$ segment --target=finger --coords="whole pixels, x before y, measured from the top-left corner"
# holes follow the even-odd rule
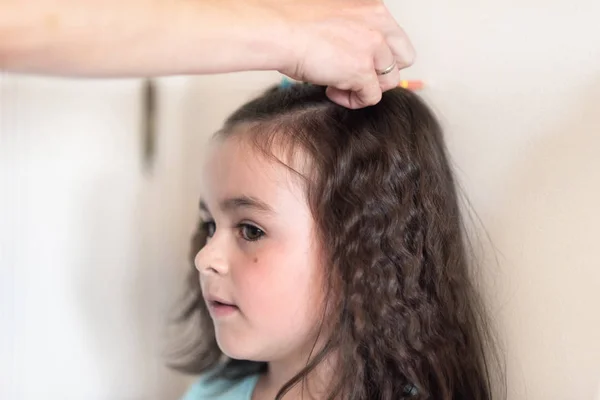
[[[358,109],[377,104],[382,99],[382,93],[377,76],[374,71],[369,77],[365,83],[352,90],[341,90],[334,87],[328,87],[326,91],[327,96],[333,101],[341,105],[351,109]]]
[[[416,52],[413,45],[405,31],[386,8],[384,12],[379,14],[374,26],[372,28],[382,32],[398,64],[398,68],[401,69],[411,66],[414,62],[416,57]]]
[[[350,108],[350,90],[343,90],[336,88],[332,86],[328,86],[326,90],[326,94],[330,100],[338,104],[347,108]]]
[[[386,36],[386,41],[394,56],[397,62],[398,68],[401,69],[409,67],[414,63],[416,56],[415,50],[407,35],[405,34],[403,29],[398,26],[395,32]]]
[[[397,87],[400,80],[400,73],[396,63],[395,57],[387,43],[388,42],[382,42],[378,47],[375,53],[374,61],[374,65],[381,90],[386,91]],[[393,69],[389,70],[391,66]]]
[[[350,93],[350,108],[356,109],[374,105],[380,101],[382,97],[382,91],[376,74],[374,70],[372,76],[367,82],[361,89],[354,91]]]

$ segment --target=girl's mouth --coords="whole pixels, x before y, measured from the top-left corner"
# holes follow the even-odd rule
[[[225,317],[236,313],[240,309],[235,305],[226,303],[219,301],[212,300],[208,302],[209,310],[212,316],[220,318],[221,317]]]

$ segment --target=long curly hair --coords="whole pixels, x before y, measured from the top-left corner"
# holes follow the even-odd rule
[[[398,88],[385,93],[378,105],[358,110],[346,109],[328,100],[323,87],[305,84],[297,84],[286,88],[274,87],[235,111],[216,136],[245,135],[263,154],[273,157],[273,144],[284,145],[291,154],[299,149],[310,158],[312,173],[303,177],[308,201],[326,257],[327,297],[332,312],[326,318],[330,334],[324,347],[316,350],[310,362],[279,391],[278,400],[293,386],[301,383],[318,364],[334,351],[337,357],[336,373],[329,389],[328,399],[368,400],[427,399],[492,399],[492,384],[493,334],[482,302],[473,284],[463,221],[460,210],[455,181],[449,162],[441,128],[430,109],[412,92]],[[268,364],[242,360],[225,360],[216,342],[213,324],[202,297],[197,271],[192,263],[206,239],[200,220],[190,253],[191,269],[187,296],[178,320],[190,326],[193,336],[180,350],[174,368],[190,373],[202,373],[221,364],[218,375],[232,381],[266,370]],[[242,123],[248,129],[234,130]]]

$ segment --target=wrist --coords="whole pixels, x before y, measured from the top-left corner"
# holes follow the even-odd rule
[[[165,44],[166,54],[171,54],[170,63],[177,62],[184,68],[183,73],[224,73],[257,70],[289,70],[289,66],[294,64],[294,46],[290,39],[292,35],[292,19],[282,3],[288,3],[284,0],[185,0],[177,3],[177,15],[163,19],[170,24],[161,32],[168,32],[173,37],[161,37]],[[189,50],[182,52],[180,48],[175,51],[166,45],[178,42]],[[187,59],[177,60],[178,55],[184,54]],[[178,25],[173,28],[173,21],[177,21]]]
[[[237,3],[242,3],[241,8],[248,7],[252,9],[241,13],[244,20],[240,25],[244,27],[240,32],[246,44],[248,61],[253,70],[272,70],[279,71],[288,70],[290,65],[294,62],[293,28],[291,19],[284,8],[283,0],[248,0],[244,1],[232,0]]]

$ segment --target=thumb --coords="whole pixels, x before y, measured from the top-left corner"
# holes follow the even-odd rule
[[[326,89],[326,94],[330,100],[345,107],[352,109],[356,109],[374,105],[380,101],[382,97],[382,91],[375,70],[373,73],[362,87],[352,90],[342,90],[331,86]]]

